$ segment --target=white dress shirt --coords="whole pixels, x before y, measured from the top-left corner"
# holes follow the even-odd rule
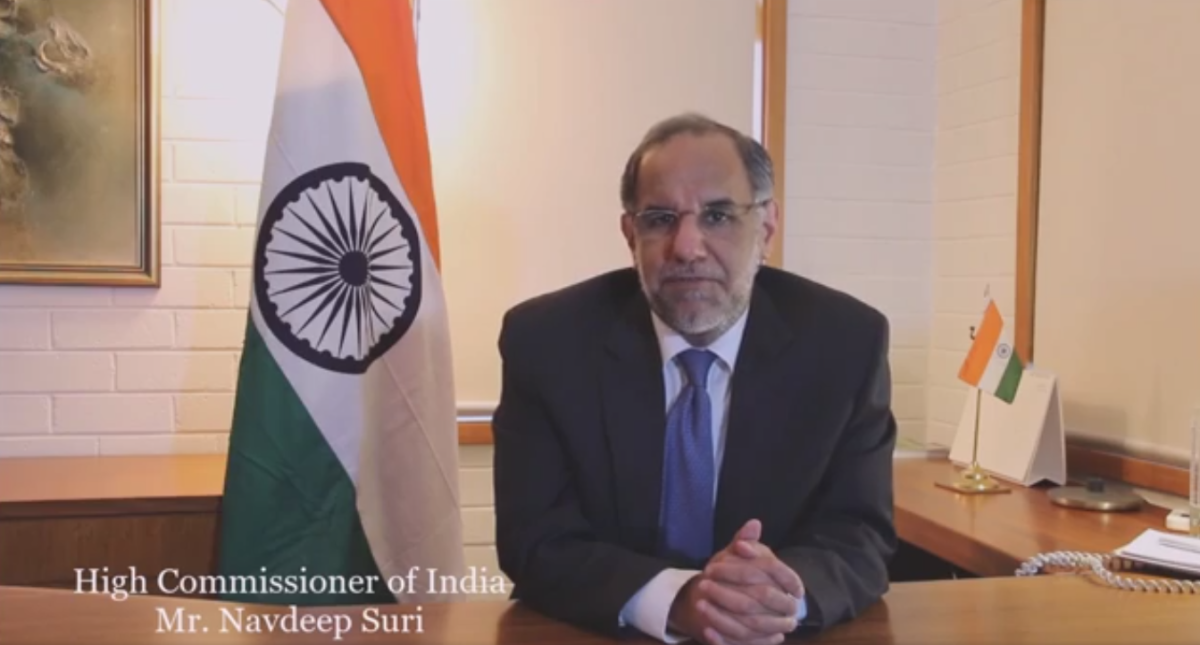
[[[668,643],[676,643],[686,640],[684,636],[668,631],[668,618],[670,607],[681,589],[699,571],[670,568],[661,572],[637,592],[625,605],[620,615],[620,625],[631,625],[647,635]],[[734,325],[721,336],[705,348],[717,355],[708,375],[707,389],[711,399],[713,429],[714,479],[713,502],[715,506],[719,476],[724,451],[730,396],[730,384],[746,322],[745,312]],[[674,359],[678,354],[693,347],[684,337],[668,326],[656,315],[651,314],[662,355],[665,396],[664,403],[668,411],[682,390],[687,379],[683,367]],[[802,620],[806,614],[806,604],[802,599],[797,620]]]

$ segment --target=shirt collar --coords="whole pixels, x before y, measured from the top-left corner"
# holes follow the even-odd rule
[[[733,325],[724,333],[709,345],[703,348],[713,351],[729,370],[733,370],[741,343],[748,314],[748,307]],[[664,364],[668,364],[681,352],[694,347],[684,337],[661,320],[657,314],[651,311],[653,322]]]

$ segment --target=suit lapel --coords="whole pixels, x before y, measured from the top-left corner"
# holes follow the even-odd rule
[[[715,516],[714,548],[721,549],[741,526],[748,510],[760,506],[763,498],[777,492],[746,484],[746,479],[794,467],[792,455],[771,449],[776,445],[784,418],[795,406],[795,387],[786,387],[788,361],[780,360],[794,339],[792,329],[787,325],[762,287],[755,287],[731,386],[731,399]]]
[[[644,552],[653,552],[656,545],[666,418],[661,356],[646,301],[640,296],[634,297],[613,328],[606,347],[601,379],[604,421],[612,457],[617,510],[623,541]]]

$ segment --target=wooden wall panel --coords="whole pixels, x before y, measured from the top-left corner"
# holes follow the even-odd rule
[[[59,516],[0,520],[0,564],[0,585],[51,587],[75,589],[77,568],[109,568],[112,575],[129,573],[122,567],[131,566],[148,579],[147,593],[155,594],[155,579],[164,569],[176,569],[183,575],[210,574],[216,570],[218,515],[214,513],[165,513],[161,514],[70,517]]]

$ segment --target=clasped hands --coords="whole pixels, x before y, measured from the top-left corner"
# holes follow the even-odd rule
[[[804,589],[798,574],[775,556],[771,549],[761,543],[761,522],[752,519],[744,525],[726,548],[714,555],[701,573],[690,580],[680,591],[670,608],[669,623],[672,629],[708,645],[778,645],[797,625],[796,618]]]

